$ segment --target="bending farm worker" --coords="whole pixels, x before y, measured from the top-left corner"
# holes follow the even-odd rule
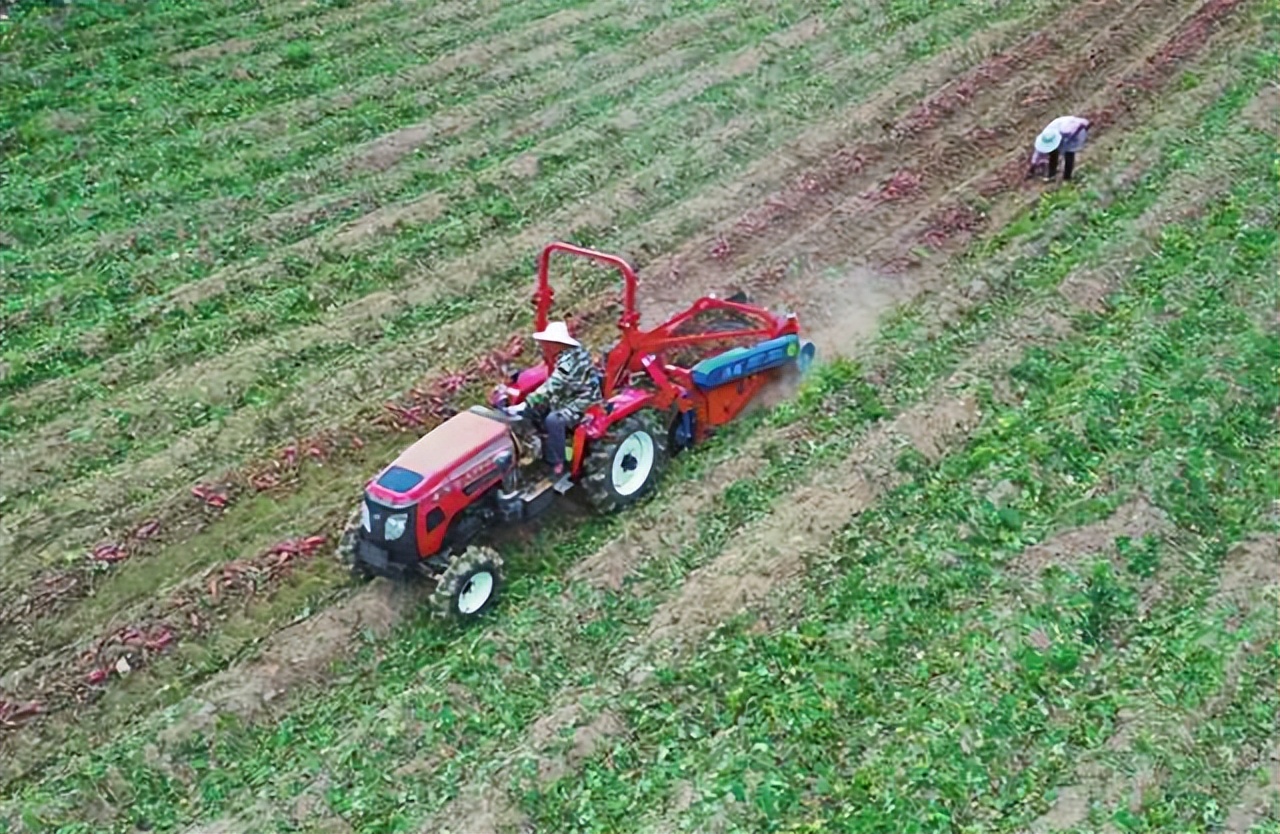
[[[600,377],[588,351],[571,335],[565,322],[557,321],[548,324],[545,330],[533,334],[533,338],[541,343],[548,362],[553,363],[552,371],[544,383],[528,395],[523,403],[539,416],[548,439],[545,458],[557,478],[564,473],[566,441],[569,427],[577,425],[587,409],[602,398]]]
[[[1063,180],[1069,182],[1072,178],[1076,154],[1084,146],[1090,124],[1088,119],[1075,116],[1061,116],[1049,123],[1036,138],[1030,162],[1028,177],[1033,176],[1038,168],[1047,165],[1047,171],[1044,177],[1044,182],[1050,182],[1056,177],[1060,155],[1063,160]]]

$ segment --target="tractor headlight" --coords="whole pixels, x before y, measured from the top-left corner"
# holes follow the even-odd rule
[[[368,504],[362,501],[361,504],[361,524],[364,530],[371,532],[371,525],[370,512]]]
[[[385,539],[388,541],[396,540],[404,534],[406,528],[407,518],[407,514],[402,513],[392,515],[388,517],[385,525]]]

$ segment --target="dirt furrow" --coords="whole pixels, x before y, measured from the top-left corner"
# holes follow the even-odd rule
[[[411,16],[387,16],[381,14],[386,11],[398,11],[402,4],[393,0],[371,0],[343,8],[331,8],[315,16],[284,22],[250,38],[233,38],[171,53],[165,61],[173,66],[184,69],[200,67],[205,69],[227,57],[237,58],[253,52],[265,52],[264,47],[305,39],[318,33],[341,32],[339,36],[326,41],[326,46],[336,54],[354,50],[373,40],[388,41],[416,33],[427,27],[444,27],[466,16],[481,18],[499,7],[497,0],[487,0],[488,5],[477,7],[475,0],[451,0],[428,7]],[[245,59],[234,62],[254,73],[269,71],[282,60],[274,55],[264,55],[261,60]],[[269,17],[277,17],[278,10],[273,6]],[[293,9],[303,9],[308,4],[298,3]]]
[[[305,228],[317,219],[357,204],[369,210],[365,215],[284,246],[257,263],[232,265],[210,276],[171,290],[156,308],[160,310],[186,309],[222,296],[248,297],[264,284],[276,281],[284,263],[292,258],[316,267],[335,257],[346,258],[380,246],[379,234],[409,223],[430,219],[445,207],[445,194],[427,194],[402,203],[378,207],[374,194],[335,195],[309,201],[266,222],[263,234],[272,237],[281,233],[281,222]],[[138,356],[128,352],[106,358],[97,376],[112,382],[113,396],[87,405],[102,414],[116,407],[123,398],[154,402],[156,389],[199,388],[198,382],[211,376],[236,382],[225,366],[242,355],[211,357],[163,374],[160,380],[139,375]],[[423,275],[423,268],[408,264],[401,286],[428,288],[410,301],[398,301],[395,290],[382,290],[343,306],[330,320],[304,330],[322,339],[345,319],[364,320],[389,313],[404,303],[425,304],[461,293],[476,277],[445,263]],[[351,164],[386,153],[431,152],[433,137],[458,134],[465,122],[477,124],[487,119],[481,110],[463,120],[432,120],[420,130],[413,128],[391,134],[350,159]],[[579,92],[580,96],[609,95],[626,88],[633,80],[682,65],[690,56],[679,50],[660,55],[617,77],[610,77]],[[539,155],[570,155],[599,140],[599,132],[588,123],[550,137],[523,157],[536,160]],[[61,397],[84,381],[79,375],[41,383],[13,397],[13,405],[20,413]],[[86,423],[81,409],[75,409],[36,430],[57,435]],[[568,114],[567,102],[558,102],[531,119],[545,132],[561,122]],[[751,47],[737,57],[727,55],[724,63],[742,73],[771,47]],[[777,35],[778,46],[794,45],[815,32],[811,24],[802,23]],[[277,351],[258,340],[260,359],[242,372],[255,374],[241,384],[248,386]],[[484,174],[478,182],[500,184],[506,172],[496,171]],[[456,146],[468,159],[477,156],[481,149],[472,144]],[[463,165],[467,159],[443,159],[429,163],[445,167]],[[498,135],[515,139],[524,128],[513,124]],[[702,74],[709,80],[726,80],[728,76],[714,70]],[[25,466],[6,466],[1,470],[10,473],[29,471]],[[297,335],[289,341],[310,344],[316,340]],[[107,424],[99,440],[106,443],[113,428]],[[172,414],[182,409],[165,408],[154,413]],[[603,60],[609,63],[619,56],[610,52]],[[401,172],[407,178],[415,169],[411,167]],[[137,377],[141,385],[128,384]]]
[[[626,204],[623,196],[633,188],[636,180],[632,179],[622,184],[598,204],[576,218],[566,212],[519,234],[516,240],[493,246],[448,267],[448,274],[462,277],[490,272],[508,257],[513,248],[533,251],[547,239],[551,231],[575,226],[584,221],[598,225],[607,224],[616,211]],[[395,380],[398,376],[392,369],[414,364],[414,358],[397,349],[380,355],[377,359],[379,366],[359,370],[359,385],[343,384],[343,374],[328,379],[336,401],[353,403],[369,396],[369,380]],[[401,295],[380,299],[385,306],[418,304],[430,300],[435,291],[429,282],[418,281]],[[710,217],[737,197],[737,188],[722,188],[723,197],[705,196],[693,205],[701,216]],[[380,308],[372,305],[372,309],[346,311],[351,318],[343,339],[358,342],[362,331]],[[290,423],[305,428],[308,413],[317,413],[315,405],[292,401],[273,410],[286,416]],[[147,484],[181,469],[175,465],[171,454],[157,458],[155,466],[140,474]],[[952,53],[949,60],[941,60],[907,83],[912,85],[929,76],[945,77],[951,69],[951,61],[964,55]],[[331,339],[336,336],[335,322],[310,328],[289,338],[292,346],[294,337],[300,338],[314,334],[312,338]],[[493,329],[489,322],[482,318],[457,325],[465,327],[468,335],[458,343],[474,346],[474,333]],[[238,352],[237,360],[254,356],[265,362],[281,348],[278,344],[253,348],[254,353]],[[890,85],[877,100],[881,106],[910,86]],[[680,222],[679,213],[665,215],[653,222],[660,231]],[[187,444],[200,460],[218,460],[214,450],[207,447],[198,451],[189,438]],[[437,342],[426,350],[414,349],[413,354],[420,357],[439,356],[441,344]],[[247,435],[225,425],[219,433],[222,438],[241,438]],[[634,237],[638,239],[652,239],[655,233],[652,226],[640,229]],[[221,378],[215,368],[202,368],[205,381]],[[213,398],[210,404],[218,402],[218,391],[206,389],[203,399]],[[734,127],[730,125],[717,138],[724,139],[731,135]],[[858,112],[874,111],[877,105],[873,103]],[[714,142],[709,142],[705,153],[714,153]],[[491,310],[484,315],[499,318],[497,311]],[[123,471],[135,470],[134,466],[126,465]],[[756,168],[748,176],[760,173]],[[265,418],[259,415],[253,423]]]
[[[208,138],[219,141],[249,140],[263,153],[273,152],[295,136],[303,140],[328,113],[370,102],[387,102],[403,90],[421,90],[426,98],[435,85],[461,70],[483,67],[488,68],[480,77],[496,77],[500,74],[519,75],[523,66],[538,66],[538,55],[547,55],[538,48],[571,44],[575,31],[597,20],[616,18],[623,28],[652,16],[652,10],[631,8],[617,0],[595,0],[589,3],[553,11],[527,24],[474,40],[461,48],[434,55],[420,49],[424,61],[386,76],[373,77],[344,87],[285,102],[240,121],[215,130]],[[500,10],[502,3],[492,2],[492,9],[472,10],[466,33],[485,31],[493,11]],[[372,143],[359,150],[343,150],[326,162],[332,166],[344,158],[353,163],[365,155]],[[407,34],[422,33],[424,28],[415,16],[407,18]],[[519,59],[513,64],[504,62],[513,56]]]
[[[115,37],[102,37],[112,31],[121,32],[130,30],[129,24],[117,25],[109,22],[105,27],[97,28],[94,34],[95,44],[81,44],[75,52],[69,55],[60,52],[44,56],[50,59],[30,67],[31,71],[44,74],[62,68],[73,62],[77,62],[82,66],[92,66],[108,53],[118,48],[122,42],[131,40],[131,36]],[[270,19],[281,20],[289,14],[310,5],[306,0],[294,0],[268,8],[227,15],[220,14],[218,9],[209,9],[205,21],[223,20],[232,28],[241,28],[241,24],[252,25],[255,19],[260,16]],[[161,30],[152,45],[156,53],[176,47],[186,34],[184,27],[175,25]],[[224,54],[233,54],[237,49],[237,39],[228,39],[199,48],[211,54],[217,53],[220,44],[226,44]],[[274,31],[291,31],[289,21],[276,26]],[[181,56],[183,51],[168,53],[172,56]]]
[[[881,496],[911,479],[895,465],[904,449],[912,448],[932,464],[938,462],[946,451],[962,443],[980,421],[980,411],[974,395],[934,397],[870,431],[844,460],[823,468],[819,476],[775,504],[773,513],[760,523],[740,531],[733,545],[714,561],[690,573],[675,596],[661,604],[654,614],[645,639],[653,643],[691,640],[732,616],[737,610],[759,604],[770,591],[803,573],[806,559],[829,543],[830,538],[856,515],[870,508]]]
[[[240,721],[253,722],[270,716],[302,687],[319,683],[334,662],[355,650],[360,639],[382,639],[425,604],[423,589],[376,582],[362,587],[311,616],[272,633],[254,657],[231,666],[198,685],[189,696],[195,704],[182,720],[166,727],[159,740],[166,743],[180,742],[215,725],[218,715],[235,715]]]
[[[826,167],[808,182],[798,182],[795,194],[776,200],[774,218],[743,216],[719,242],[687,256],[700,267],[695,271],[681,262],[681,272],[705,276],[732,276],[740,284],[761,294],[794,279],[794,263],[810,274],[843,259],[850,248],[876,254],[868,264],[881,270],[910,255],[920,228],[902,229],[909,220],[937,210],[929,208],[960,185],[1012,164],[1003,161],[1016,153],[1053,114],[1045,108],[1013,106],[1011,99],[1020,100],[1025,77],[1037,71],[1052,72],[1058,65],[1077,66],[1075,56],[1088,53],[1090,43],[1100,38],[1108,47],[1127,45],[1141,31],[1159,37],[1154,21],[1173,18],[1188,6],[1154,1],[1127,5],[1118,0],[1109,4],[1080,4],[1066,25],[1035,34],[1013,48],[991,58],[942,89],[892,126],[886,139],[841,147],[830,153]],[[1077,79],[1076,90],[1104,84],[1105,70],[1125,58],[1125,51],[1113,48],[1094,59],[1087,78]],[[984,141],[970,152],[955,152]],[[1104,36],[1095,30],[1107,26]]]

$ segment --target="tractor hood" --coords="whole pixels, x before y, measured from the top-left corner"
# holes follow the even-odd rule
[[[514,447],[506,423],[472,411],[465,411],[457,414],[437,427],[407,448],[366,487],[369,498],[392,508],[414,505],[426,498],[436,503],[445,492],[466,487],[478,477],[493,469],[495,460],[503,453],[512,451]]]

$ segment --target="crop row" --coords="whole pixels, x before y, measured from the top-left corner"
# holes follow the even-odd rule
[[[13,22],[6,34],[21,46],[13,50],[17,61],[5,66],[25,71],[61,69],[78,64],[78,59],[117,64],[138,59],[134,44],[151,48],[149,54],[165,54],[174,49],[199,47],[276,28],[288,34],[294,25],[305,23],[309,17],[325,15],[349,4],[345,1],[322,3],[293,2],[280,4],[267,10],[244,0],[219,1],[195,10],[181,2],[161,1],[138,10],[125,7],[74,7],[51,14],[38,3],[19,3],[10,16]]]
[[[460,300],[453,303],[438,305],[439,311],[447,316],[446,321],[433,317],[424,323],[414,313],[430,313],[438,311],[436,306],[411,311],[403,317],[408,328],[420,327],[430,324],[438,327],[460,313],[474,308],[473,303]],[[92,468],[108,463],[127,453],[130,444],[135,441],[124,440],[122,444],[113,443],[111,448],[106,451],[106,456],[86,455],[81,458],[81,465]],[[219,412],[203,409],[192,414],[192,419],[198,417],[205,422],[218,417]],[[140,437],[155,436],[154,432],[137,432],[137,421],[129,421],[134,424],[129,426],[130,432]],[[398,327],[392,327],[391,336],[401,332]],[[276,391],[284,387],[274,383],[271,387]],[[115,431],[120,432],[122,427],[117,427]],[[255,322],[254,327],[261,326]],[[399,321],[392,323],[399,325]],[[504,275],[508,274],[504,269]],[[189,338],[193,335],[188,333]]]
[[[252,117],[264,107],[323,92],[368,74],[394,79],[398,71],[422,61],[423,56],[527,27],[557,7],[550,3],[527,3],[475,21],[460,18],[428,30],[421,44],[390,37],[381,21],[372,21],[366,45],[333,43],[335,59],[359,53],[359,62],[314,60],[280,63],[278,58],[258,68],[252,60],[244,61],[256,78],[217,67],[197,72],[181,71],[161,64],[140,45],[136,56],[143,59],[117,73],[105,72],[103,66],[82,68],[89,77],[73,76],[65,80],[79,95],[51,97],[50,85],[40,87],[37,100],[27,105],[34,112],[82,107],[89,122],[79,131],[66,134],[51,128],[29,127],[23,137],[30,150],[21,160],[30,165],[30,177],[11,184],[10,210],[48,205],[57,194],[64,200],[89,195],[98,214],[94,231],[109,231],[122,221],[135,222],[156,207],[173,207],[175,200],[219,194],[204,179],[191,179],[192,171],[224,172],[228,152],[245,149],[212,134],[219,125]],[[84,230],[83,221],[64,216],[41,229],[39,212],[15,223],[13,233],[23,243],[57,242],[58,236]],[[80,142],[90,141],[103,148],[124,149],[153,138],[159,128],[164,139],[147,143],[148,153],[74,154]],[[431,18],[407,17],[415,27],[432,26]],[[365,120],[370,114],[367,107],[355,107],[354,118]],[[92,118],[103,110],[115,118]],[[233,184],[224,180],[213,183],[225,189]],[[222,193],[248,193],[242,188]],[[27,125],[42,125],[39,117]]]
[[[810,399],[808,400],[810,408],[821,407],[823,406],[822,399],[818,398],[819,399]],[[552,562],[559,562],[563,566],[563,560],[567,555],[570,559],[572,554],[566,553],[562,550],[562,552],[558,559],[553,559]],[[596,538],[597,540],[601,532],[599,529],[587,534]],[[854,411],[850,412],[853,416],[857,417],[855,412],[859,410],[855,408]],[[1149,192],[1143,192],[1143,197],[1149,197]],[[1059,261],[1063,259],[1059,257],[1057,257],[1052,260]],[[795,417],[796,415],[793,411],[790,417]],[[855,398],[855,402],[860,402],[862,401]],[[525,592],[527,592],[527,587],[530,587],[526,585],[525,588]],[[517,596],[521,591],[516,591]],[[576,547],[573,547],[573,550],[576,550]],[[1121,205],[1125,205],[1122,202]],[[1107,228],[1104,225],[1103,228]]]
[[[934,239],[934,243],[938,242],[937,241],[937,239]]]
[[[688,65],[690,59],[714,57],[721,44],[741,43],[745,21],[720,20],[715,9],[691,6],[678,9],[707,26],[690,30],[682,20],[650,10],[619,31],[607,22],[582,20],[570,10],[545,18],[537,28],[514,29],[497,44],[484,46],[484,55],[495,67],[482,75],[465,69],[480,56],[466,57],[481,47],[468,41],[458,50],[420,68],[411,77],[393,76],[366,91],[370,100],[313,105],[311,115],[290,115],[279,120],[289,131],[289,145],[276,149],[255,136],[188,136],[188,140],[242,146],[237,154],[200,161],[209,154],[184,145],[174,146],[172,171],[186,171],[191,181],[176,197],[189,204],[196,196],[190,189],[213,189],[214,196],[237,193],[253,198],[249,208],[264,215],[285,209],[302,196],[313,196],[353,180],[386,188],[373,177],[417,152],[438,160],[459,152],[458,140],[493,141],[475,128],[503,126],[511,142],[532,123],[547,122],[552,113],[569,114],[578,98],[609,94],[618,82],[638,70],[666,71]],[[538,61],[537,36],[554,37],[577,24],[583,25],[582,39],[599,41],[600,52],[566,67],[556,60]],[[659,60],[644,61],[643,45],[669,31],[681,48]],[[181,219],[190,230],[218,203],[203,198]],[[155,244],[180,248],[175,226],[168,226],[163,241],[139,239],[140,256]],[[379,153],[376,148],[400,129],[411,135],[404,147]],[[781,21],[761,25],[748,25],[755,40],[786,27]],[[65,258],[86,246],[97,249],[91,237],[82,236],[77,245],[49,251]],[[217,237],[210,242],[210,256],[223,257],[238,250]],[[162,202],[160,192],[142,194],[144,205]],[[239,245],[261,248],[263,241],[240,236]],[[149,188],[176,188],[177,184],[161,179]],[[317,120],[313,128],[297,124],[302,117]],[[430,84],[431,96],[424,97],[419,84]],[[591,13],[607,16],[607,4]],[[358,143],[383,137],[366,148]],[[360,151],[368,151],[371,159],[358,159]],[[416,77],[430,71],[443,77]],[[288,151],[283,158],[273,159],[276,151]],[[99,222],[94,233],[110,230]],[[557,31],[546,31],[559,18]],[[394,178],[404,187],[406,175]],[[421,191],[422,182],[408,184]]]
[[[570,164],[570,152],[591,139],[590,131],[576,131],[575,145],[556,149],[560,165],[545,159],[536,182],[511,183],[503,165],[529,147],[525,138],[476,158],[480,169],[461,159],[449,171],[430,173],[410,184],[408,193],[434,192],[445,196],[443,215],[433,223],[401,233],[375,252],[345,256],[302,250],[267,272],[231,275],[224,293],[197,302],[192,310],[130,306],[138,293],[163,291],[170,283],[195,281],[209,274],[197,259],[181,259],[164,273],[144,279],[121,263],[112,270],[128,270],[116,277],[104,275],[71,312],[19,317],[9,329],[12,346],[36,349],[11,367],[3,383],[11,392],[98,362],[121,351],[153,357],[141,366],[168,365],[217,352],[233,339],[252,338],[288,325],[316,320],[326,308],[345,303],[380,286],[395,286],[409,264],[420,274],[477,244],[481,237],[518,229],[551,207],[568,204],[585,192],[608,186],[641,160],[648,166],[673,167],[672,185],[651,196],[629,220],[637,223],[681,199],[690,189],[730,173],[761,147],[774,143],[785,125],[767,124],[739,133],[717,163],[696,157],[698,164],[686,170],[681,160],[655,148],[685,149],[674,137],[690,135],[707,118],[706,105],[762,112],[765,91],[783,96],[815,69],[802,60],[809,48],[798,48],[781,77],[755,76],[732,78],[657,115],[622,144],[623,158]],[[833,102],[870,89],[874,81],[886,77],[892,66],[864,75],[861,71],[828,88],[826,95]],[[681,79],[661,76],[627,90],[636,102],[652,101],[665,90],[679,89]],[[139,346],[131,336],[143,325],[160,334]],[[960,37],[980,20],[973,14],[951,31]],[[84,346],[71,339],[90,326],[95,338]],[[615,112],[610,110],[581,115],[600,122]],[[245,241],[232,238],[226,244],[235,252]],[[178,331],[185,333],[182,347],[172,341]],[[717,37],[730,37],[737,30],[730,28]],[[126,294],[117,298],[116,285]],[[224,319],[236,320],[230,329]]]

